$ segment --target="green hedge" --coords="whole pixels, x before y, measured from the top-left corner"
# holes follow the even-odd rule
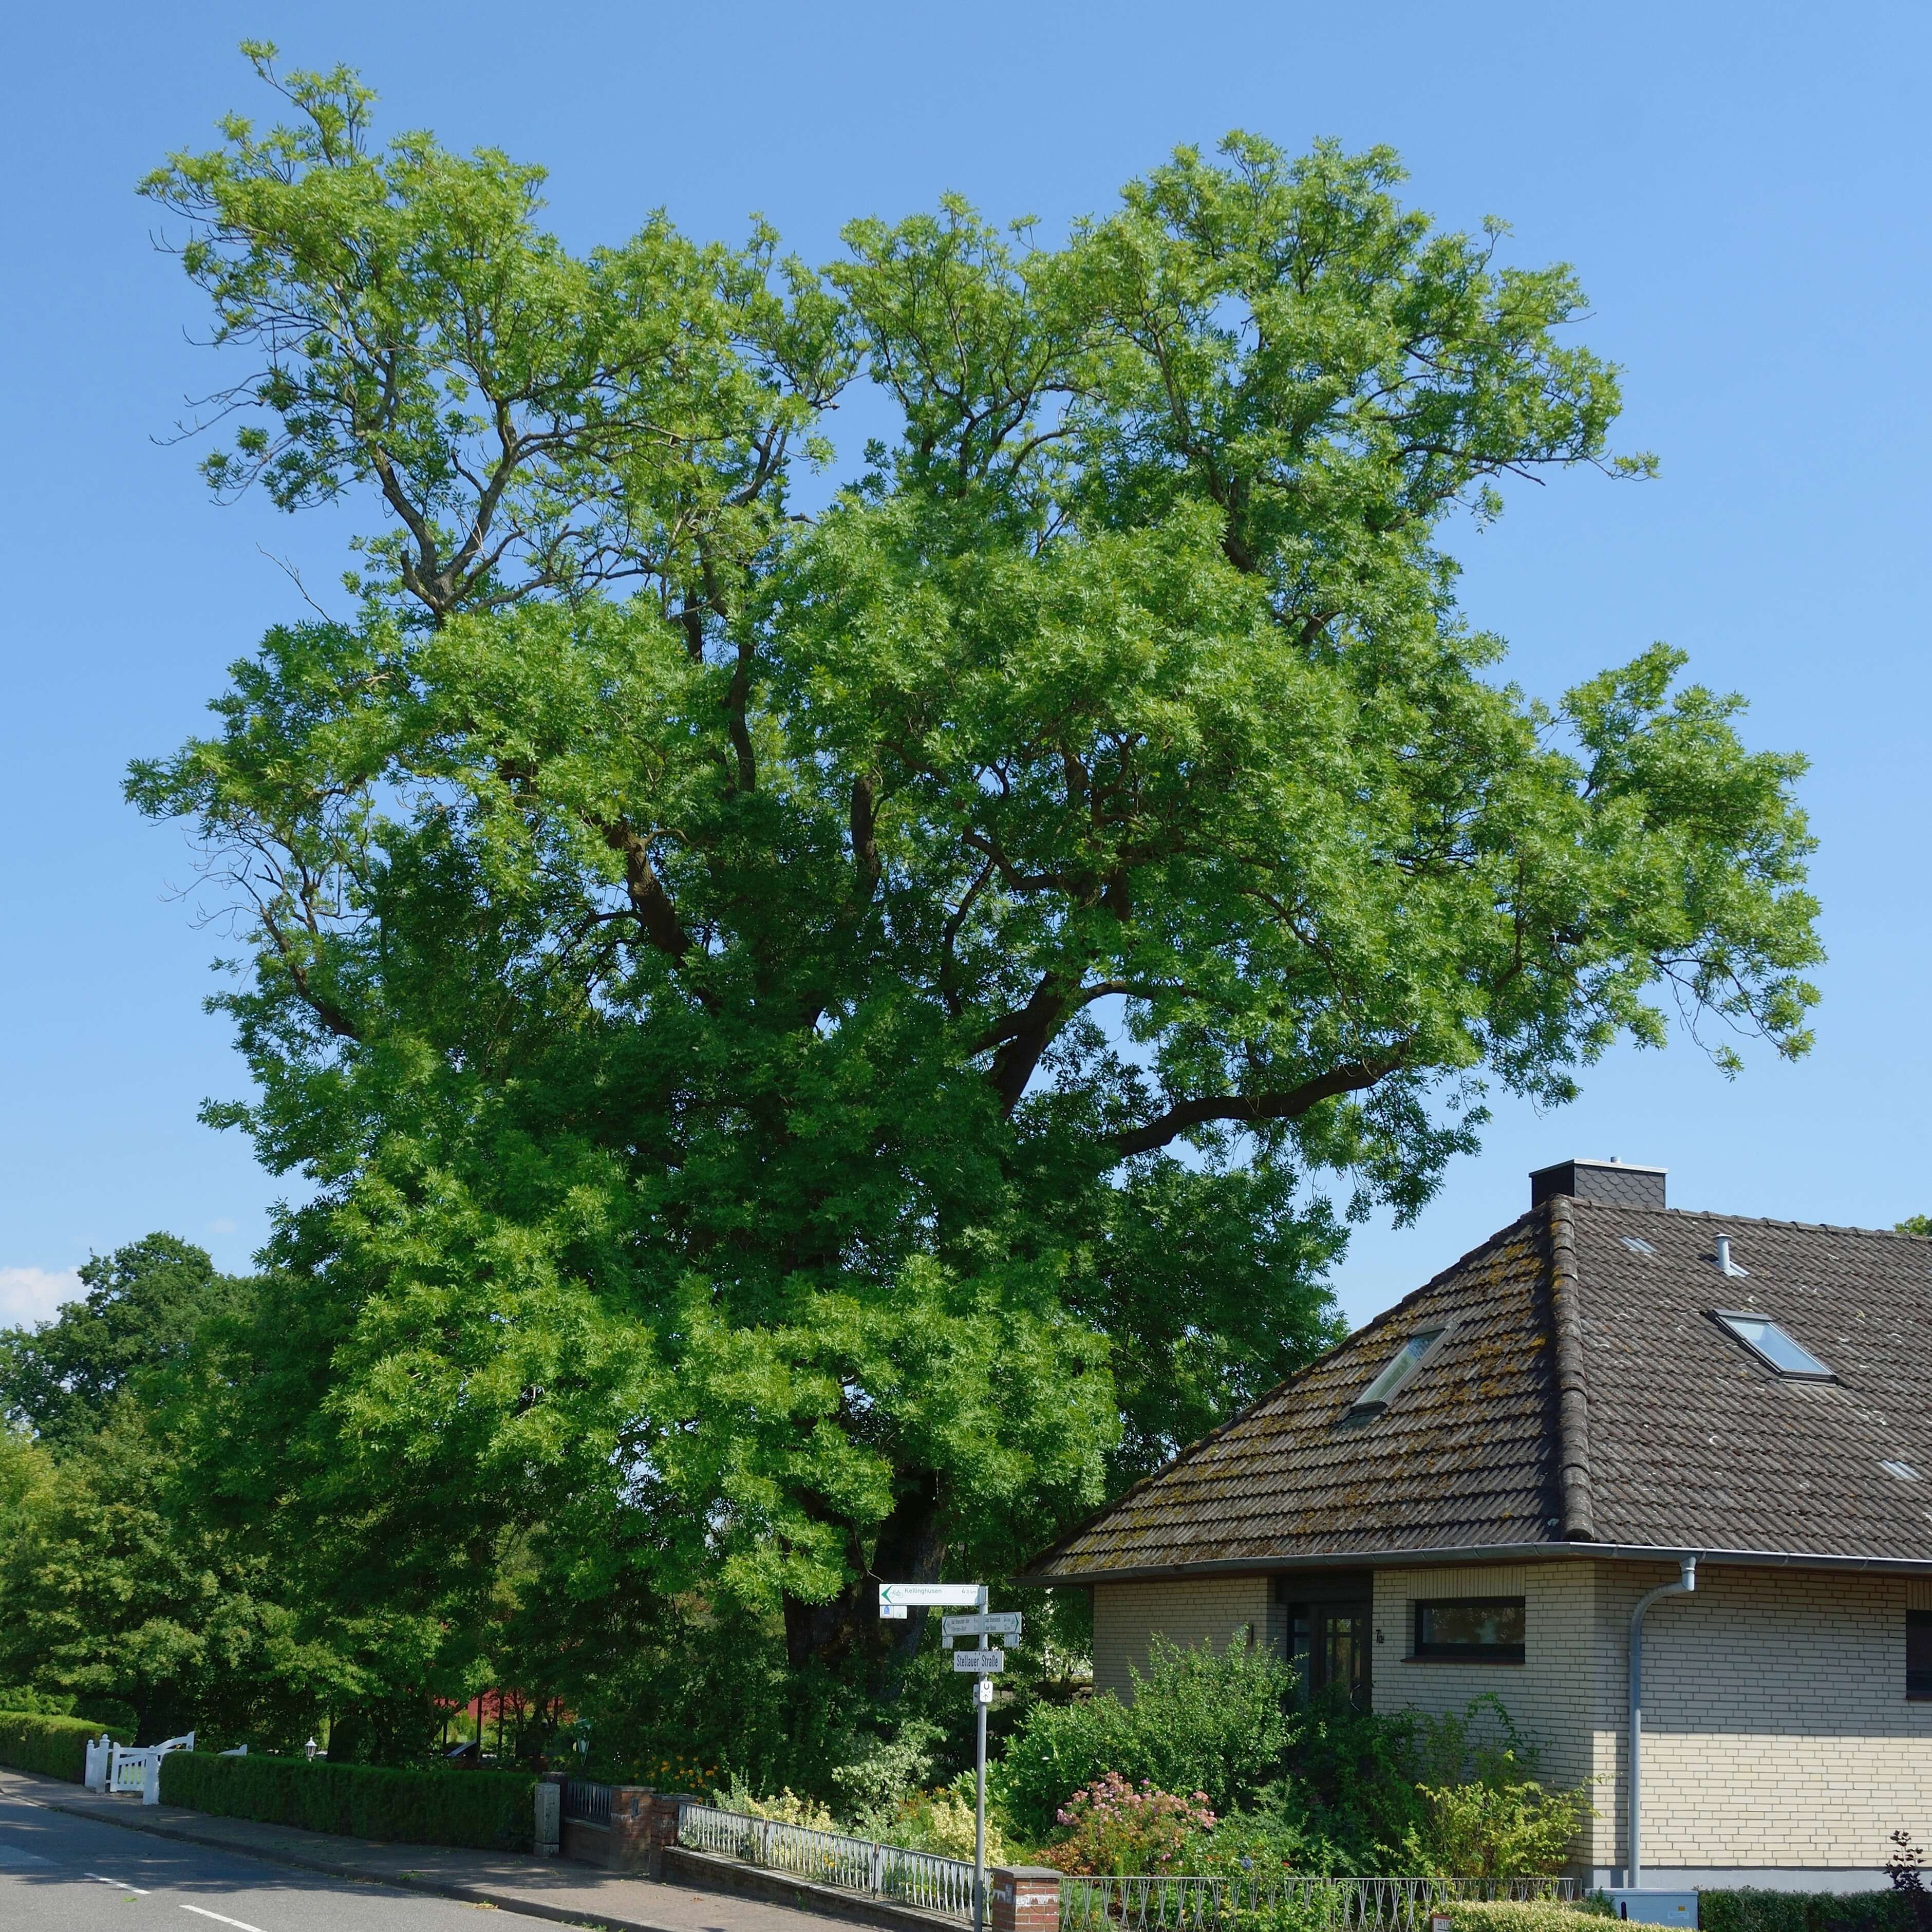
[[[104,1726],[81,1718],[38,1713],[0,1712],[0,1762],[14,1768],[80,1784],[85,1780],[85,1746],[90,1739],[100,1736]]]
[[[1888,1889],[1844,1894],[1737,1888],[1706,1890],[1700,1894],[1700,1932],[1907,1932],[1912,1921],[1904,1897]]]
[[[1448,1912],[1454,1932],[1606,1932],[1598,1922],[1604,1907],[1588,1900],[1570,1903],[1557,1900],[1457,1900],[1432,1909]]]
[[[172,1753],[161,1762],[161,1801],[202,1811],[380,1840],[517,1851],[531,1850],[534,1824],[533,1777],[508,1772],[392,1769],[259,1756],[233,1757],[198,1751]]]

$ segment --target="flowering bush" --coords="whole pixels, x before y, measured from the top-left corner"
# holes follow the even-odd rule
[[[975,1850],[976,1799],[973,1773],[964,1772],[949,1786],[910,1795],[876,1835],[885,1843],[952,1858],[971,1860]],[[986,1856],[988,1865],[1006,1862],[1009,1853],[998,1820],[989,1815],[986,1826]]]
[[[760,1796],[734,1772],[728,1787],[712,1791],[712,1802],[716,1808],[757,1818],[827,1832],[836,1830],[836,1824],[829,1808],[815,1798],[797,1796],[787,1786],[776,1796]]]
[[[1112,1771],[1073,1793],[1056,1816],[1063,1832],[1050,1846],[1052,1862],[1069,1873],[1091,1874],[1149,1874],[1184,1868],[1188,1841],[1196,1834],[1213,1832],[1216,1820],[1203,1791],[1184,1796],[1157,1790],[1149,1780],[1137,1786]]]

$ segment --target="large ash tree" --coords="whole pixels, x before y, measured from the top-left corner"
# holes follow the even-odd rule
[[[1443,232],[1396,201],[1394,158],[1230,136],[1215,159],[1184,148],[1055,248],[948,200],[933,214],[854,223],[834,266],[688,240],[660,214],[622,245],[574,256],[540,227],[539,170],[412,134],[373,147],[370,96],[349,73],[277,78],[286,114],[151,178],[235,372],[239,434],[205,466],[218,492],[368,507],[349,610],[274,629],[214,704],[219,729],[130,779],[142,811],[190,820],[248,950],[224,997],[256,1082],[252,1104],[217,1112],[316,1191],[275,1237],[281,1289],[226,1343],[201,1420],[208,1504],[274,1544],[311,1601],[442,1628],[505,1600],[580,1660],[681,1601],[782,1613],[790,1656],[864,1675],[885,1653],[867,1580],[999,1570],[1326,1344],[1341,1202],[1413,1213],[1478,1131],[1486,1085],[1553,1102],[1619,1036],[1661,1043],[1673,1008],[1712,1046],[1737,1034],[1802,1053],[1815,941],[1794,757],[1744,749],[1732,700],[1678,683],[1678,656],[1656,647],[1544,707],[1496,678],[1502,646],[1460,618],[1444,526],[1494,516],[1508,478],[1647,466],[1610,453],[1616,371],[1565,335],[1582,299],[1569,271],[1500,266],[1499,236]],[[899,426],[842,487],[799,482],[828,464],[827,414],[858,384],[880,393]]]

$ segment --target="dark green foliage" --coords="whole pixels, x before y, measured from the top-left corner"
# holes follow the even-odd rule
[[[161,1800],[201,1811],[379,1840],[527,1852],[532,1846],[534,1822],[533,1778],[512,1772],[440,1769],[410,1771],[255,1756],[229,1757],[200,1751],[172,1753],[162,1760]]]
[[[600,1750],[651,1752],[712,1725],[733,1766],[816,1782],[922,1681],[870,1588],[875,1577],[1007,1574],[1063,1525],[1333,1338],[1325,1276],[1348,1211],[1416,1212],[1480,1126],[1484,1082],[1553,1103],[1620,1036],[1660,1044],[1671,1010],[1712,1014],[1787,1056],[1804,1051],[1815,938],[1796,757],[1747,748],[1736,700],[1679,682],[1680,656],[1660,646],[1544,706],[1525,699],[1456,608],[1447,530],[1496,514],[1503,480],[1577,464],[1644,471],[1611,452],[1617,374],[1567,333],[1586,310],[1569,270],[1504,266],[1500,233],[1450,234],[1400,204],[1395,158],[1230,136],[1216,158],[1183,149],[1052,247],[965,208],[852,225],[831,268],[685,238],[663,220],[582,258],[540,227],[540,170],[412,135],[376,147],[370,94],[350,72],[278,76],[280,124],[228,119],[216,152],[177,155],[148,181],[238,364],[239,440],[208,469],[224,495],[257,479],[284,508],[358,496],[374,509],[350,609],[272,629],[215,703],[216,729],[130,774],[140,809],[193,824],[245,941],[225,1010],[254,1076],[249,1100],[211,1110],[304,1186],[274,1238],[280,1278],[200,1351],[166,1412],[171,1576],[140,1615],[142,1721],[280,1659],[294,1695],[340,1714],[344,1748],[406,1755],[439,1694],[492,1680],[590,1711]],[[1148,1775],[1226,1792],[1263,1780],[1278,1712],[1222,1732],[1206,1708],[1151,1718],[1029,1716],[1032,1809],[1113,1724]],[[874,382],[898,422],[815,518],[792,491],[848,385]],[[1331,1810],[1382,1776],[1372,1748],[1311,1736],[1310,1804]],[[668,1654],[665,1631],[757,1633],[727,1668]],[[188,1582],[208,1575],[244,1667],[220,1667]],[[125,1667],[86,1650],[70,1603],[56,1683]],[[122,1562],[148,1532],[87,1496]],[[278,1624],[254,1587],[259,1561],[296,1621]]]
[[[85,1744],[100,1735],[104,1726],[80,1718],[44,1714],[0,1711],[0,1762],[14,1768],[79,1784],[85,1779]]]
[[[1174,1793],[1205,1792],[1214,1810],[1225,1813],[1279,1773],[1291,1739],[1286,1703],[1294,1680],[1287,1666],[1264,1650],[1235,1644],[1221,1652],[1182,1649],[1156,1636],[1150,1645],[1148,1674],[1134,1673],[1133,1701],[1125,1704],[1110,1693],[1066,1707],[1036,1705],[1010,1740],[998,1768],[998,1795],[1017,1834],[1034,1843],[1043,1843],[1055,1828],[1058,1812],[1071,1792],[1111,1772]]]
[[[100,1426],[109,1400],[143,1372],[181,1362],[202,1320],[236,1306],[246,1285],[217,1274],[206,1251],[165,1232],[157,1232],[105,1256],[93,1256],[79,1270],[86,1295],[34,1330],[0,1330],[0,1417],[63,1445],[82,1438]]]
[[[1850,1893],[1804,1892],[1741,1888],[1703,1890],[1698,1894],[1700,1932],[1908,1932],[1912,1922],[1906,1899],[1890,1890]]]

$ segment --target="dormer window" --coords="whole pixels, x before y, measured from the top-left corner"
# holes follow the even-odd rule
[[[1780,1376],[1790,1378],[1833,1379],[1833,1372],[1769,1318],[1754,1311],[1713,1311],[1713,1318]]]
[[[1419,1331],[1410,1337],[1352,1404],[1351,1413],[1360,1414],[1380,1412],[1410,1379],[1449,1330],[1446,1326]]]

